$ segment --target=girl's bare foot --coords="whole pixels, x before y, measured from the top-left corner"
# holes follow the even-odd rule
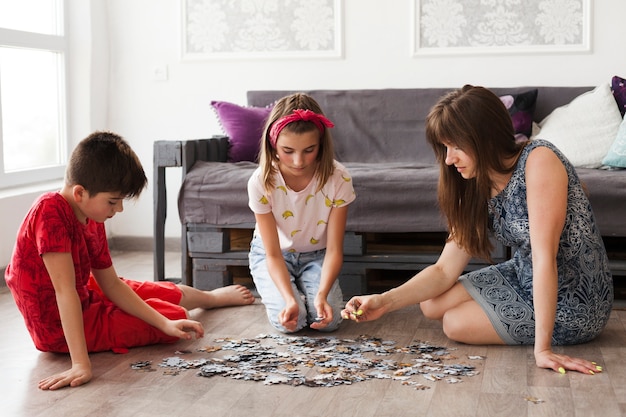
[[[211,297],[212,301],[209,308],[216,308],[230,306],[248,305],[254,303],[255,299],[254,296],[249,289],[244,286],[237,284],[215,289],[207,292]]]

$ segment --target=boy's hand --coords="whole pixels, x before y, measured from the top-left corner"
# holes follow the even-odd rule
[[[167,320],[165,328],[161,330],[167,334],[171,336],[186,340],[190,340],[192,337],[191,333],[195,333],[196,338],[202,338],[204,335],[204,330],[202,324],[198,321],[186,319],[182,319],[178,320]]]
[[[38,388],[44,390],[55,390],[67,386],[76,387],[84,384],[88,382],[92,379],[91,365],[74,364],[70,370],[46,378],[38,382]]]

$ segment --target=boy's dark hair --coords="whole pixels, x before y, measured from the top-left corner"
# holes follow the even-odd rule
[[[101,192],[118,192],[127,197],[137,197],[145,187],[147,183],[146,175],[136,154],[122,137],[112,132],[98,131],[93,133],[79,143],[72,153],[67,167],[65,181],[67,185],[82,185],[91,196]]]

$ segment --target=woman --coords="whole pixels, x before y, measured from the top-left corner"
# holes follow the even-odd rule
[[[343,317],[359,321],[373,320],[388,312],[419,302],[425,317],[442,320],[444,333],[455,341],[472,344],[533,344],[537,366],[565,373],[567,369],[592,374],[602,370],[595,363],[554,353],[551,346],[583,343],[593,339],[602,331],[609,317],[613,299],[613,286],[606,253],[589,201],[573,167],[562,153],[549,142],[538,140],[516,143],[510,116],[498,97],[485,88],[466,85],[442,98],[432,109],[426,120],[426,135],[440,164],[439,203],[448,223],[449,237],[437,262],[425,269],[401,286],[379,295],[353,297],[342,312]],[[492,233],[501,242],[514,249],[511,260],[462,275],[467,264],[473,256],[489,259]]]

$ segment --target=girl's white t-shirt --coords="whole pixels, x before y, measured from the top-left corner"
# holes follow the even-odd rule
[[[255,169],[248,182],[249,207],[254,213],[263,214],[272,212],[276,221],[281,250],[295,252],[310,252],[326,248],[327,238],[327,226],[330,214],[332,208],[344,206],[351,203],[356,197],[351,177],[345,167],[338,162],[334,160],[334,172],[322,189],[316,192],[318,185],[318,180],[316,175],[303,191],[295,192],[289,188],[278,170],[275,180],[275,188],[269,195],[263,187],[260,168]]]

